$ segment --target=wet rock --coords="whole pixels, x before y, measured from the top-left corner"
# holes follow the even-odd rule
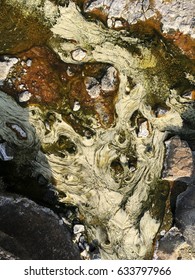
[[[117,70],[113,67],[109,67],[106,72],[106,73],[103,77],[101,81],[101,87],[103,91],[107,92],[111,91],[115,91],[117,89],[118,85]]]
[[[175,218],[176,224],[183,234],[187,242],[194,248],[195,248],[195,188],[194,186],[190,186],[186,191],[182,193],[178,196],[176,205]]]
[[[86,77],[84,82],[85,82],[86,89],[91,98],[95,98],[99,97],[101,90],[101,88],[99,82],[93,77]]]
[[[64,224],[59,223],[60,219],[54,212],[47,208],[40,206],[28,199],[15,195],[14,196],[2,194],[0,196],[0,232],[1,230],[0,241],[5,240],[0,245],[4,249],[9,251],[13,254],[22,259],[80,259],[78,248],[71,242],[71,234],[69,228]]]
[[[192,176],[194,168],[192,152],[187,142],[183,140],[181,140],[178,136],[174,136],[176,137],[173,137],[169,140],[165,142],[166,148],[166,155],[164,168],[163,175],[162,174],[163,179],[170,181],[174,181],[179,179],[181,181],[190,181],[190,177]]]

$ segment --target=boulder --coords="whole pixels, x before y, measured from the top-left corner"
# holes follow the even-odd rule
[[[71,241],[71,232],[67,225],[63,223],[61,219],[51,210],[45,207],[41,206],[30,200],[17,195],[0,194],[0,246],[4,251],[8,251],[17,258],[24,259],[41,259],[54,260],[65,259],[69,260],[74,259],[80,259],[80,255],[78,247]]]

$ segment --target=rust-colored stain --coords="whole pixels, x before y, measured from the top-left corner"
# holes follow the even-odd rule
[[[62,93],[62,85],[59,78],[58,73],[55,72],[52,65],[57,57],[47,48],[41,47],[35,47],[27,51],[19,54],[17,57],[19,59],[17,64],[15,65],[5,83],[4,89],[11,94],[12,93],[17,102],[19,101],[19,97],[22,92],[28,91],[31,95],[28,104],[37,104],[41,105],[53,103],[60,99],[60,93]]]
[[[164,34],[165,37],[172,40],[174,44],[180,48],[186,56],[187,55],[189,58],[194,59],[195,59],[195,39],[188,35],[186,35],[180,32],[176,32],[172,34]]]
[[[13,96],[16,101],[22,106],[36,105],[48,109],[50,108],[62,114],[63,118],[79,131],[80,124],[87,125],[89,128],[91,123],[90,118],[91,116],[97,120],[101,126],[106,128],[111,126],[114,122],[115,116],[115,105],[119,83],[118,73],[115,79],[115,87],[104,91],[101,87],[101,81],[104,76],[111,65],[104,63],[87,63],[79,65],[65,63],[52,51],[46,47],[34,47],[29,50],[16,55],[18,61],[12,68],[5,81],[2,89],[9,94]],[[98,84],[100,89],[97,97],[91,97],[86,87],[86,83],[85,82],[87,78],[94,79]],[[27,100],[20,97],[26,94],[28,96]],[[80,129],[80,133],[84,130]]]

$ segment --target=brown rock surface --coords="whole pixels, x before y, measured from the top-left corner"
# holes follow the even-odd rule
[[[182,140],[177,136],[173,137],[169,140],[165,142],[167,149],[163,174],[162,178],[169,181],[182,180],[189,180],[193,173],[194,168],[193,163],[193,159],[192,152],[187,142]]]

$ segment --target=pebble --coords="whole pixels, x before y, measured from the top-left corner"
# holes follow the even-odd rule
[[[138,137],[141,138],[145,138],[149,136],[148,126],[148,122],[146,121],[145,121],[141,123],[139,127]]]
[[[31,67],[32,63],[32,60],[30,59],[29,58],[26,62],[27,67]]]
[[[165,115],[168,111],[167,109],[159,107],[159,109],[158,107],[156,111],[155,112],[157,117],[159,118]]]
[[[25,102],[29,101],[32,95],[29,91],[25,91],[19,94],[19,102]]]
[[[77,100],[74,104],[73,111],[78,111],[80,108],[81,107],[78,101]]]
[[[69,66],[66,71],[68,76],[70,77],[74,76],[74,74],[71,70]]]
[[[101,81],[101,86],[102,90],[107,92],[108,91],[115,91],[117,88],[118,83],[117,74],[117,70],[112,66],[108,68],[106,73],[103,77]]]
[[[88,93],[91,97],[91,98],[95,98],[99,97],[101,90],[101,88],[99,82],[93,77],[86,77],[84,82],[85,82],[86,89]]]
[[[73,229],[73,233],[76,234],[81,233],[85,231],[84,225],[80,224],[75,224],[77,225],[74,225]]]
[[[86,51],[82,50],[84,49],[79,48],[77,49],[72,52],[72,56],[73,60],[78,61],[82,61],[86,56]]]

